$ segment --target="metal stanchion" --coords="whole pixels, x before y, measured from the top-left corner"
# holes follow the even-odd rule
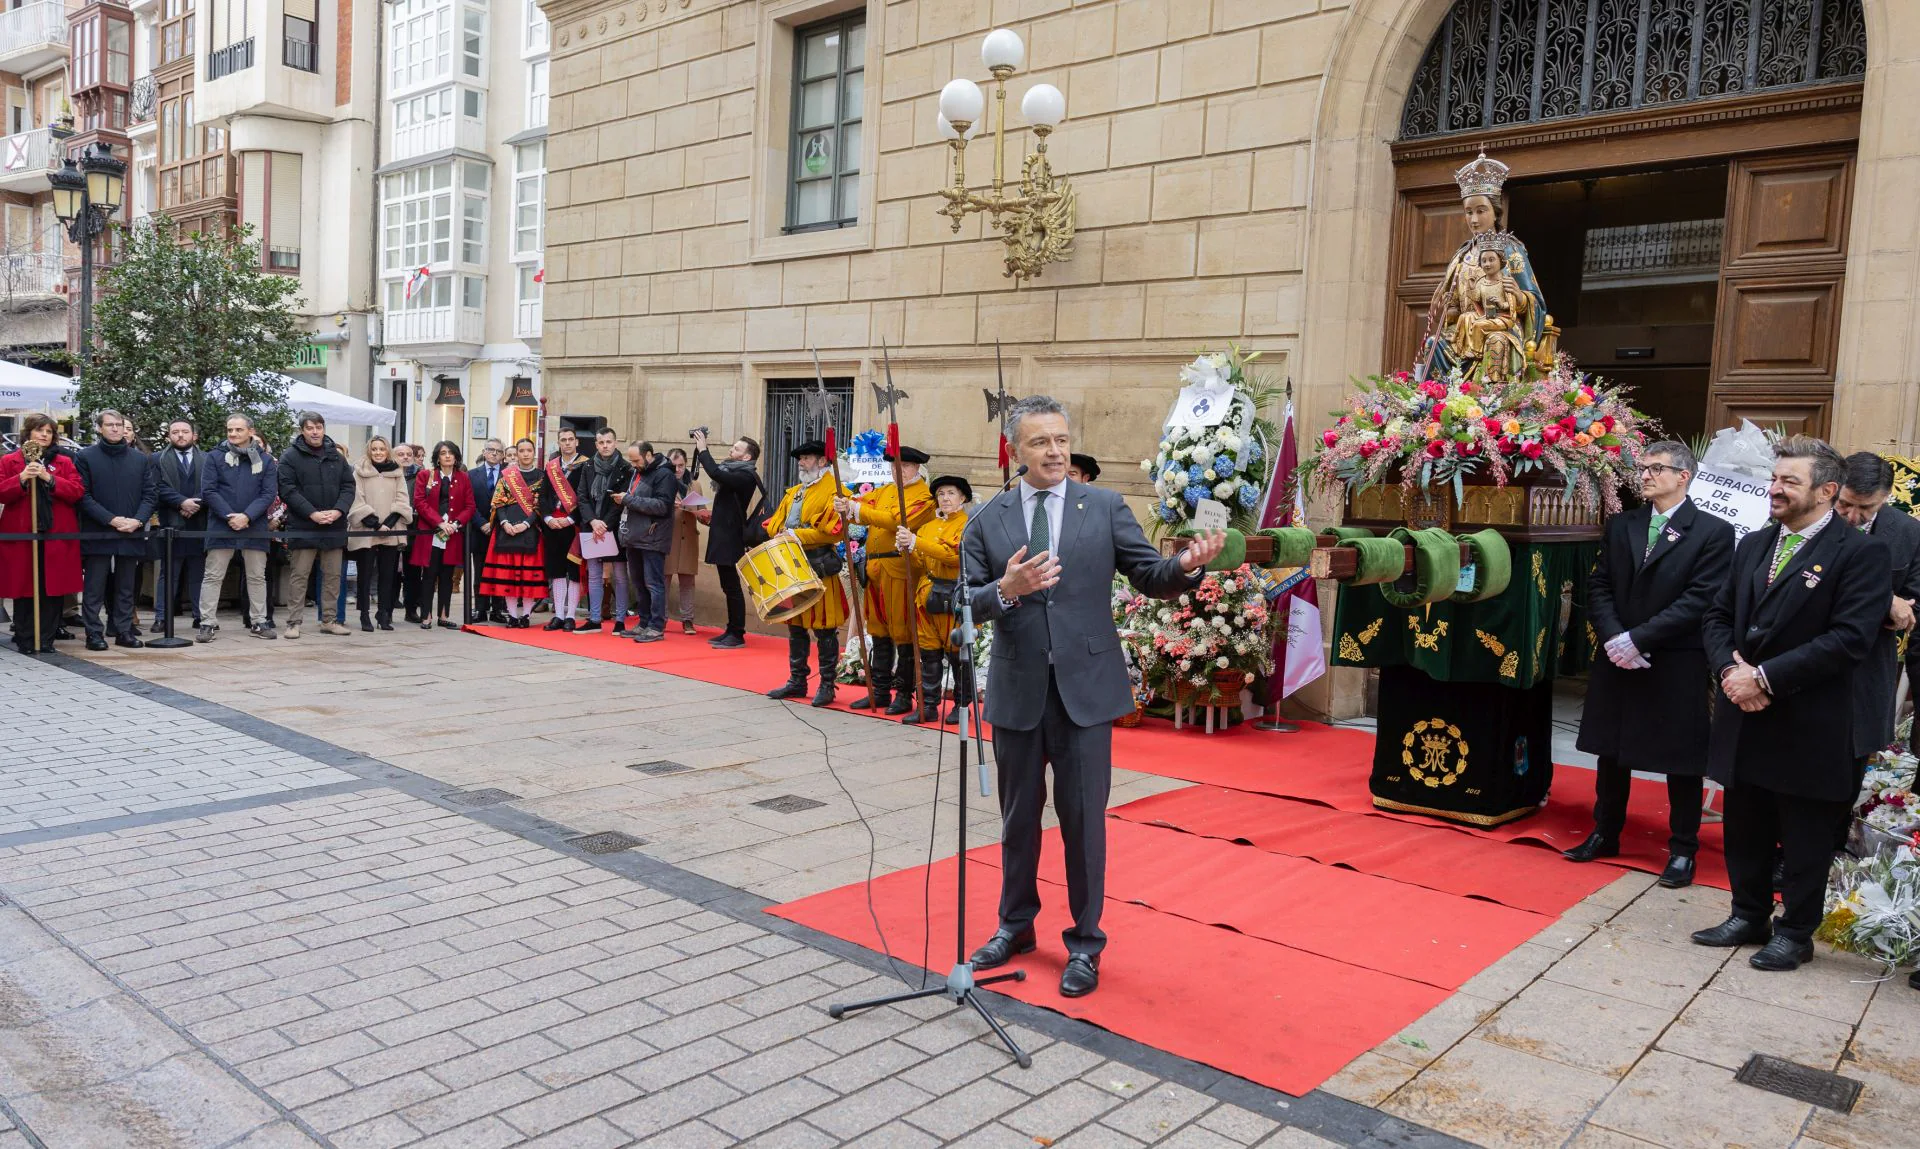
[[[161,527],[162,539],[163,567],[160,578],[156,580],[156,594],[164,583],[165,603],[160,608],[163,615],[163,637],[147,640],[144,645],[147,649],[174,649],[192,646],[191,640],[175,636],[175,601],[178,589],[175,585],[174,544],[177,528],[171,527]]]

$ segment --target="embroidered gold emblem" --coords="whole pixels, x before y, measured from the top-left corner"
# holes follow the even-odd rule
[[[1403,737],[1402,762],[1410,777],[1430,788],[1453,785],[1467,768],[1469,749],[1458,726],[1439,718],[1418,720]]]

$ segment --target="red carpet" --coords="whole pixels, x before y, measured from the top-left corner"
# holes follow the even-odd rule
[[[1100,992],[1078,1000],[1058,996],[1066,895],[1057,830],[1044,836],[1039,951],[1012,964],[1030,971],[1030,980],[991,988],[1297,1096],[1316,1087],[1366,1050],[1395,1036],[1471,978],[1619,875],[1613,866],[1568,864],[1554,852],[1582,839],[1589,829],[1594,773],[1563,768],[1545,809],[1518,823],[1486,831],[1373,808],[1367,787],[1373,735],[1307,723],[1297,735],[1262,734],[1244,725],[1210,736],[1151,721],[1114,735],[1115,766],[1197,784],[1110,810],[1108,886],[1103,925],[1115,942],[1102,957]],[[785,641],[753,635],[741,651],[707,647],[711,632],[644,645],[602,636],[487,627],[477,634],[743,689],[768,690],[786,677]],[[895,957],[916,968],[931,936],[928,964],[942,977],[953,959],[956,862],[949,858],[928,869],[901,870],[873,882],[874,907]],[[771,912],[879,952],[863,882],[776,907]],[[1638,783],[1619,864],[1656,872],[1665,862],[1664,785]],[[970,943],[993,929],[999,884],[997,845],[973,851],[967,902]],[[1701,881],[1725,887],[1719,827],[1710,825],[1699,861]],[[842,687],[838,710],[864,692]]]
[[[1029,971],[1029,979],[990,988],[1297,1096],[1316,1087],[1359,1053],[1385,1040],[1444,1000],[1448,990],[1109,898],[1102,926],[1117,941],[1102,956],[1100,990],[1087,998],[1063,999],[1056,988],[1066,956],[1058,936],[1066,924],[1065,888],[1043,879],[1043,909],[1037,924],[1040,949],[1007,967]],[[874,881],[874,904],[895,956],[911,967],[921,953],[924,870],[899,871]],[[775,908],[771,912],[879,951],[862,883]],[[955,862],[946,858],[932,867],[930,963],[940,977],[951,966],[955,919]],[[999,875],[993,866],[976,864],[968,877],[969,936],[982,939],[992,930]],[[1373,907],[1345,906],[1339,911],[1354,918],[1368,917]],[[1220,844],[1221,851],[1246,850]]]

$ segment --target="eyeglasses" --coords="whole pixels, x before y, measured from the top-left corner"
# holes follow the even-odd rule
[[[1664,473],[1671,472],[1678,474],[1686,473],[1685,469],[1657,463],[1642,464],[1639,468],[1640,474],[1658,477]]]

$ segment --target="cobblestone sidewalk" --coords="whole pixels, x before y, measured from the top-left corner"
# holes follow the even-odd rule
[[[30,828],[0,837],[0,1064],[0,1145],[181,1147],[378,1146],[866,1145],[1319,1146],[1330,1143],[1285,1123],[1305,1114],[1342,1126],[1346,1143],[1415,1144],[1418,1129],[1329,1096],[1289,1101],[1232,1081],[1170,1080],[1141,1068],[1153,1051],[1114,1060],[1117,1038],[1005,1002],[1036,1065],[1020,1071],[972,1017],[936,1000],[830,1021],[823,1003],[888,992],[900,983],[868,966],[647,883],[596,860],[439,800],[446,787],[390,768],[326,765],[263,739],[61,669],[0,655],[0,682],[34,700],[33,727],[49,746],[86,745],[109,714],[113,731],[164,731],[165,754],[130,747],[91,760],[111,803],[69,803],[64,831],[27,797],[73,775],[67,758],[10,767],[0,814]]]

